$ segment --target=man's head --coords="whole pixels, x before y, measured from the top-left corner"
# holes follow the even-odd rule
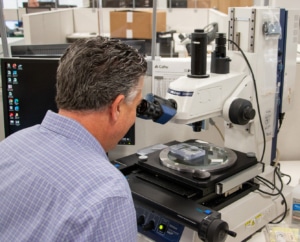
[[[136,107],[139,103],[141,99],[141,91],[143,84],[143,78],[146,72],[147,64],[143,56],[134,49],[123,42],[102,37],[94,37],[96,38],[81,39],[72,44],[66,51],[62,57],[57,72],[57,85],[56,83],[57,92],[56,101],[59,112],[78,120],[99,140],[101,136],[110,135],[110,139],[117,142],[123,137],[134,122],[136,113]],[[83,116],[87,117],[91,114],[101,116],[101,120],[98,120],[98,131],[92,122],[95,118],[83,121]],[[102,127],[110,128],[112,130],[101,130]],[[107,146],[111,148],[112,144]],[[100,134],[101,131],[105,131]]]
[[[95,37],[97,38],[81,39],[69,47],[61,58],[57,73],[57,93],[56,100],[58,108],[67,110],[80,111],[99,110],[106,107],[111,104],[119,94],[123,94],[127,101],[132,101],[135,96],[135,89],[141,76],[145,75],[147,65],[145,59],[134,49],[123,42],[102,37]]]

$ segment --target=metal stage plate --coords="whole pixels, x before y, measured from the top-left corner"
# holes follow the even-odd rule
[[[258,163],[256,157],[248,157],[247,154],[236,151],[226,148],[218,147],[211,144],[200,143],[194,140],[189,140],[184,142],[173,141],[167,144],[168,147],[147,155],[149,159],[140,161],[137,155],[132,155],[122,160],[122,163],[128,160],[131,164],[135,163],[142,171],[151,173],[156,177],[163,177],[169,180],[178,181],[179,183],[198,188],[210,188],[214,189],[216,183]],[[174,145],[179,145],[181,144],[188,145],[183,152],[174,154]],[[201,151],[190,152],[189,148],[194,148],[190,146],[195,146],[205,151],[205,154],[201,156]],[[190,159],[184,159],[186,158],[192,158]]]
[[[210,172],[226,170],[232,166],[236,163],[237,157],[236,153],[229,149],[223,147],[219,147],[209,143],[190,142],[192,143],[182,143],[173,145],[166,148],[161,151],[159,156],[161,164],[167,167],[181,172],[190,172],[192,173],[204,171]]]

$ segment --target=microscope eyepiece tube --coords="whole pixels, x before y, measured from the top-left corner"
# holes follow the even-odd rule
[[[191,35],[191,75],[187,75],[190,77],[197,78],[205,78],[209,76],[206,74],[207,70],[207,44],[208,40],[207,37],[207,33],[202,29],[196,29]]]
[[[224,33],[216,33],[215,44],[215,50],[212,52],[211,57],[211,69],[210,67],[211,73],[220,74],[226,74],[230,72],[229,64],[231,60],[230,58],[226,56],[226,34]]]
[[[217,33],[216,35],[215,42],[216,46],[215,44],[215,50],[218,55],[218,57],[220,57],[225,58],[226,56],[226,34],[224,33]]]

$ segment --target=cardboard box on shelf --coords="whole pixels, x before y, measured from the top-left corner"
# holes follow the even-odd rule
[[[113,38],[142,39],[152,39],[152,11],[137,11],[126,10],[122,11],[110,11],[110,36]],[[156,18],[156,32],[166,32],[166,11],[157,11]]]
[[[227,1],[221,0],[211,0],[211,8],[214,8],[226,14],[228,14],[228,8],[231,7],[248,7],[253,6],[253,0],[225,0]]]

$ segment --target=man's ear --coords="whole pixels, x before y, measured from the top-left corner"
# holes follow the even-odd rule
[[[123,103],[124,103],[125,97],[124,95],[118,95],[115,99],[111,105],[111,107],[110,114],[113,121],[117,121],[117,120],[119,117]]]

